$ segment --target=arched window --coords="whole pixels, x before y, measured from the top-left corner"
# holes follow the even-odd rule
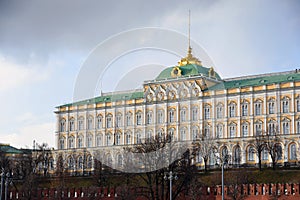
[[[83,146],[83,136],[81,135],[79,135],[77,141],[78,139],[78,145],[77,143],[78,147],[78,148],[82,148]]]
[[[161,141],[163,141],[165,137],[164,132],[164,130],[163,129],[159,129],[158,132],[157,137],[158,135],[158,140]]]
[[[290,130],[289,126],[289,122],[285,121],[287,122],[283,122],[282,125],[283,130],[283,134],[289,134],[289,130]]]
[[[241,107],[242,107],[242,116],[248,116],[248,102],[246,101],[244,102],[243,103]]]
[[[106,157],[106,161],[107,165],[111,167],[112,165],[112,156],[109,154],[107,154]]]
[[[256,121],[254,127],[255,125],[255,133],[253,134],[257,135],[261,135],[262,133],[262,122],[260,121]]]
[[[162,124],[164,121],[164,114],[163,110],[159,110],[157,114],[157,120],[158,124]]]
[[[225,146],[224,145],[221,151],[221,157],[223,158],[228,155],[228,148]]]
[[[152,134],[152,130],[148,130],[146,133],[146,134],[145,138],[146,142],[150,142],[153,138],[151,137],[153,137]]]
[[[97,118],[97,129],[101,129],[103,126],[103,117],[100,115],[98,115]]]
[[[102,135],[100,134],[99,133],[96,137],[96,146],[99,146],[97,147],[102,146]]]
[[[75,147],[74,144],[74,139],[75,141],[74,136],[70,136],[68,139],[69,148],[74,148]]]
[[[255,110],[254,108],[254,114],[257,116],[262,114],[262,101],[261,100],[257,100],[254,105]]]
[[[147,112],[147,124],[152,124],[153,118],[152,120],[153,113],[152,115],[152,111],[148,111],[150,112]]]
[[[241,160],[241,150],[240,146],[236,146],[234,149],[233,154],[233,160],[234,164],[240,164]]]
[[[65,149],[65,138],[63,137],[61,137],[59,141],[59,149]]]
[[[71,131],[75,131],[75,122],[74,118],[71,118],[69,121],[69,130]]]
[[[193,107],[192,110],[192,121],[197,121],[198,119],[198,107]]]
[[[236,104],[232,102],[231,102],[228,107],[229,117],[235,117],[236,115]]]
[[[297,144],[293,143],[289,146],[289,159],[292,160],[297,160],[297,156],[296,145]]]
[[[270,135],[274,135],[276,131],[276,128],[275,121],[270,121],[268,124],[268,132]]]
[[[113,118],[111,114],[108,114],[106,117],[106,127],[108,128],[112,128],[113,120]]]
[[[75,162],[73,157],[71,155],[68,159],[68,169],[69,169],[71,170],[75,168]]]
[[[125,136],[125,140],[126,144],[131,144],[131,136],[130,132],[127,132]]]
[[[249,127],[247,123],[243,123],[245,124],[242,124],[242,135],[243,137],[247,137],[249,133]]]
[[[216,138],[223,138],[223,125],[222,124],[218,124],[216,127]]]
[[[204,108],[204,119],[210,119],[210,109],[211,109],[209,105],[205,105]]]
[[[118,167],[122,167],[123,163],[123,159],[121,154],[118,154],[117,159],[117,163]]]
[[[87,147],[92,147],[93,143],[93,136],[90,134],[88,134],[87,139]]]
[[[300,131],[300,120],[298,118],[297,125],[297,130],[296,130],[299,135]]]
[[[223,105],[220,103],[217,105],[216,114],[217,119],[219,119],[223,118]]]
[[[288,97],[284,97],[282,101],[282,112],[284,113],[288,113],[289,111],[289,98]]]
[[[122,114],[120,113],[118,113],[116,117],[116,127],[121,127],[122,125]]]
[[[66,125],[66,120],[65,119],[61,119],[60,122],[60,132],[65,132],[66,130],[65,131]]]
[[[275,112],[275,103],[274,99],[270,99],[268,103],[268,113],[270,114],[274,114]]]
[[[93,165],[93,161],[91,156],[87,156],[87,168],[90,169],[91,169]]]
[[[131,126],[132,124],[132,113],[130,112],[129,111],[126,115],[126,126]]]
[[[137,114],[136,112],[136,125],[142,125],[142,112],[138,112]]]
[[[93,118],[94,117],[90,116],[89,115],[87,125],[87,129],[91,130],[92,128],[93,130]]]
[[[181,122],[185,122],[187,120],[186,117],[187,117],[186,108],[182,108],[180,111],[180,120]]]
[[[171,138],[171,141],[175,141],[175,133],[174,135],[175,131],[174,128],[170,128],[168,131],[168,137]]]
[[[210,137],[210,126],[209,125],[205,125],[204,130],[204,137],[207,137],[205,138]]]
[[[170,111],[169,109],[169,122],[171,123],[175,122],[175,109],[171,109]]]
[[[83,169],[83,160],[82,156],[79,156],[78,159],[78,169]]]
[[[78,130],[83,130],[84,128],[84,118],[82,117],[81,116],[78,120]]]
[[[181,141],[185,141],[186,139],[186,129],[184,128],[183,127],[180,131],[180,139]]]
[[[282,146],[279,144],[275,144],[276,146],[275,145],[276,150],[277,160],[282,160],[283,159],[282,155],[283,151],[282,150]]]
[[[229,126],[229,137],[232,138],[236,137],[236,125],[233,123],[232,122]]]
[[[138,132],[136,134],[136,142],[137,144],[141,144],[142,142],[141,134],[142,133]]]
[[[121,134],[120,133],[116,133],[115,138],[115,145],[120,145],[121,143]]]
[[[262,153],[262,160],[264,161],[268,161],[269,159],[269,155],[267,147],[264,147]]]
[[[248,149],[248,161],[254,161],[254,156],[255,150],[253,146],[250,146]]]
[[[300,112],[300,100],[298,95],[298,99],[296,101],[296,112]]]
[[[105,135],[106,137],[106,146],[108,146],[112,145],[111,136],[111,134],[109,133]]]
[[[200,138],[199,131],[198,127],[193,127],[192,130],[192,140],[195,141]]]

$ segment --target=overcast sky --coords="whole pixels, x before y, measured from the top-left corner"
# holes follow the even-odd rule
[[[0,0],[0,97],[1,101],[0,124],[0,143],[8,143],[17,147],[32,147],[33,139],[40,143],[45,142],[54,147],[55,131],[55,116],[53,112],[56,106],[73,101],[75,86],[84,66],[96,50],[99,50],[96,62],[103,67],[109,66],[103,76],[100,86],[96,86],[95,95],[101,90],[105,92],[117,89],[134,89],[141,86],[139,81],[153,79],[166,66],[176,65],[180,57],[187,48],[187,41],[179,35],[186,37],[188,32],[188,10],[191,9],[191,38],[195,56],[202,60],[204,64],[213,65],[222,78],[235,77],[244,75],[293,70],[300,67],[300,4],[298,0],[275,1],[262,1],[258,0],[240,1],[94,1],[78,1],[74,0],[56,1],[10,1]],[[135,30],[146,30],[150,27],[154,28],[154,34],[147,34]],[[142,45],[150,41],[151,48],[146,48]],[[172,46],[165,46],[165,42],[176,44]],[[120,53],[120,49],[127,50],[127,53]],[[158,36],[158,30],[162,30],[162,35]],[[137,82],[133,81],[133,74]],[[198,47],[202,48],[201,52]]]

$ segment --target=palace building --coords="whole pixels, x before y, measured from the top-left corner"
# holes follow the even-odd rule
[[[289,163],[298,163],[298,152],[300,141],[300,72],[296,70],[277,73],[270,73],[224,79],[211,67],[204,67],[199,59],[193,56],[191,47],[189,47],[187,56],[181,59],[176,66],[168,67],[152,80],[144,82],[142,89],[129,91],[106,93],[94,98],[58,106],[55,112],[57,119],[56,141],[57,145],[56,155],[62,153],[70,169],[82,169],[84,161],[88,169],[93,169],[93,160],[100,151],[107,160],[114,165],[122,165],[122,149],[127,146],[142,143],[147,139],[156,135],[160,136],[171,135],[174,141],[192,141],[204,135],[214,139],[220,152],[226,148],[231,156],[230,163],[241,165],[255,165],[258,161],[257,156],[251,142],[256,134],[264,132],[277,132],[280,137],[279,146],[283,152],[278,159],[278,164]],[[262,160],[266,165],[271,163],[271,157],[265,149],[262,154]],[[198,166],[203,166],[203,159],[199,158],[194,161]],[[215,160],[211,158],[208,165],[215,165]]]

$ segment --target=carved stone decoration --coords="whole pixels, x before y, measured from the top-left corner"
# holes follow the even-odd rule
[[[147,94],[146,98],[148,102],[151,102],[153,99],[153,95],[154,94],[151,93]]]
[[[159,92],[157,95],[157,100],[162,101],[164,98],[164,93],[163,92]]]
[[[181,89],[179,93],[180,98],[187,98],[188,97],[188,93],[187,89]]]
[[[175,92],[173,91],[169,91],[168,96],[169,101],[170,100],[174,100],[176,97]]]
[[[199,96],[199,89],[195,87],[192,89],[192,95],[196,97]]]

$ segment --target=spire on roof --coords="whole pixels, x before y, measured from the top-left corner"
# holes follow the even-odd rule
[[[183,66],[189,64],[194,64],[202,66],[202,65],[201,61],[192,55],[192,48],[190,42],[190,26],[191,28],[190,17],[191,13],[189,9],[189,19],[188,26],[189,24],[188,33],[188,52],[186,57],[182,58],[178,64],[179,66]]]

